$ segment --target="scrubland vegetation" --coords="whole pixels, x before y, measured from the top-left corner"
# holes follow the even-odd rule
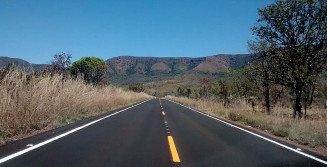
[[[20,138],[40,130],[46,130],[61,126],[96,114],[102,112],[108,111],[144,100],[151,97],[145,94],[126,91],[116,87],[105,85],[97,85],[93,83],[86,83],[83,77],[72,79],[57,72],[53,73],[43,73],[36,75],[34,74],[28,75],[21,71],[9,66],[0,70],[0,145],[14,138]]]
[[[225,107],[223,101],[212,100],[206,99],[192,99],[184,97],[169,97],[169,99],[194,108],[207,113],[214,116],[227,119],[234,121],[239,121],[247,125],[261,129],[271,131],[274,135],[289,138],[287,139],[298,141],[300,144],[309,145],[313,147],[318,146],[323,146],[327,151],[327,113],[325,109],[317,108],[311,108],[310,111],[314,116],[307,120],[301,119],[293,119],[291,114],[292,109],[278,106],[273,109],[271,114],[267,114],[263,111],[261,107],[257,106],[253,109],[251,104],[249,104],[244,100],[238,100],[233,102],[229,107]]]
[[[173,100],[196,108],[216,116],[226,118],[235,121],[240,121],[252,126],[272,131],[275,135],[286,137],[291,140],[295,140],[302,144],[307,144],[311,146],[327,146],[327,79],[326,75],[327,65],[327,5],[326,1],[320,0],[277,0],[275,3],[258,10],[259,16],[256,26],[250,28],[257,39],[248,42],[249,51],[251,55],[249,63],[243,67],[235,70],[229,70],[229,79],[219,79],[216,83],[207,78],[200,79],[201,87],[191,90],[187,87],[182,88],[177,88],[176,95]]]

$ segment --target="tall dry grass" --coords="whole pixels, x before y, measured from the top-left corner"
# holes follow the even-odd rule
[[[146,94],[123,91],[122,89],[111,86],[96,87],[91,85],[85,85],[82,80],[70,80],[72,79],[62,80],[62,76],[45,77],[37,78],[34,76],[27,76],[18,71],[13,71],[5,75],[4,78],[0,80],[0,144],[5,143],[10,138],[19,136],[21,137],[36,130],[49,129],[69,123],[97,113],[112,110],[127,105],[152,98]]]
[[[253,111],[252,107],[245,103],[240,103],[229,105],[231,107],[225,108],[222,102],[209,100],[198,100],[190,99],[182,97],[170,97],[172,100],[188,106],[193,107],[197,109],[212,115],[215,116],[245,123],[245,124],[265,130],[269,130],[273,133],[278,136],[286,137],[291,140],[294,140],[302,144],[309,145],[313,147],[318,146],[322,146],[327,148],[327,120],[326,116],[327,112],[325,109],[314,108],[309,110],[308,113],[312,113],[315,117],[307,120],[301,119],[293,119],[291,115],[292,112],[291,109],[279,107],[275,107],[270,115],[260,111],[259,107]]]

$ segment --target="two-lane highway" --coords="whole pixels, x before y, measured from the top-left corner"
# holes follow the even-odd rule
[[[165,166],[225,166],[297,166],[327,166],[326,157],[313,156],[309,153],[304,155],[288,148],[293,146],[285,145],[282,143],[267,140],[239,128],[234,125],[227,124],[198,112],[164,99],[153,99],[143,103],[115,113],[110,113],[104,118],[85,125],[73,128],[61,136],[53,136],[42,143],[44,144],[33,143],[35,146],[25,148],[29,150],[17,150],[16,154],[11,153],[0,158],[0,166],[12,167],[27,166],[33,167],[56,166],[64,167],[117,166],[152,166],[156,167]]]

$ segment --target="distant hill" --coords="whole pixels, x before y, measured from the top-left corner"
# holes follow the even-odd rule
[[[11,63],[20,68],[21,69],[28,71],[34,71],[32,70],[36,71],[44,68],[48,65],[46,64],[32,64],[24,60],[17,58],[1,57],[0,55],[0,67],[3,67],[10,63]]]
[[[171,79],[176,77],[189,76],[191,75],[196,78],[206,77],[210,78],[224,75],[230,69],[235,69],[239,68],[247,63],[249,59],[249,55],[245,54],[229,55],[223,54],[211,56],[198,58],[180,57],[165,57],[161,58],[155,57],[141,57],[125,56],[115,57],[107,60],[107,64],[108,64],[110,68],[108,72],[110,79],[113,84],[121,84],[144,83],[164,80]]]
[[[229,55],[223,54],[197,58],[183,57],[142,57],[124,56],[114,57],[107,60],[106,61],[109,66],[107,73],[111,84],[118,85],[124,85],[144,83],[151,88],[151,86],[156,87],[170,84],[175,86],[177,84],[182,86],[185,85],[196,85],[203,78],[208,78],[213,81],[225,77],[229,69],[236,69],[245,65],[249,60],[249,55],[245,54]],[[22,59],[5,57],[0,57],[0,68],[10,63],[12,63],[26,71],[36,71],[45,68],[48,64],[32,64]]]
[[[16,58],[2,57],[0,57],[0,67],[6,66],[7,64],[11,63],[17,65],[15,66],[27,67],[32,65],[28,62],[24,60]]]

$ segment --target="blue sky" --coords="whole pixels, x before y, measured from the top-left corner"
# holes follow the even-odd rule
[[[174,57],[200,57],[223,53],[230,54],[247,53],[247,40],[254,39],[250,27],[254,26],[258,17],[257,9],[265,6],[274,2],[273,0],[0,0],[0,56],[5,56],[25,59],[32,63],[48,63],[53,59],[53,55],[58,52],[68,52],[72,54],[74,61],[86,56],[95,56],[105,60],[111,57],[126,55],[135,56]]]

